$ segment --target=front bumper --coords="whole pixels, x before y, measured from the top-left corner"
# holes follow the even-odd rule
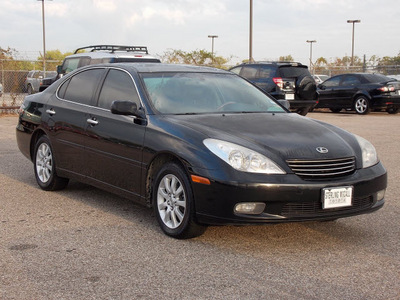
[[[261,183],[213,182],[209,185],[193,184],[197,222],[207,224],[239,224],[272,223],[318,220],[329,220],[372,212],[384,206],[384,199],[377,201],[377,192],[386,189],[387,183],[387,176],[385,168],[380,163],[370,168],[358,170],[352,175],[345,178],[326,181],[305,181],[293,174],[281,175],[280,179],[272,183]],[[322,189],[329,187],[340,187],[343,186],[354,186],[352,206],[342,208],[322,209]],[[235,204],[245,202],[258,202],[265,203],[266,207],[262,213],[256,215],[240,214],[234,213]]]

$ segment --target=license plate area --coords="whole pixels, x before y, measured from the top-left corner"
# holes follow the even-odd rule
[[[294,100],[295,98],[293,93],[286,93],[285,95],[285,99],[288,100]]]
[[[345,187],[324,188],[322,191],[322,208],[324,209],[328,209],[346,207],[352,206],[353,192],[354,189],[353,186],[343,186]]]

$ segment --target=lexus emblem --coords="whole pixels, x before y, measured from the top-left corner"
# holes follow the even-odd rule
[[[328,153],[328,149],[324,147],[317,147],[316,149],[319,153],[324,154],[324,153]]]

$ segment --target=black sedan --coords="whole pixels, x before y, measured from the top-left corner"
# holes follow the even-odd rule
[[[360,137],[333,126],[288,112],[284,107],[252,84],[233,73],[209,68],[179,65],[122,63],[83,67],[65,76],[41,93],[27,96],[19,112],[19,121],[16,132],[18,145],[21,152],[33,162],[37,183],[43,190],[57,190],[66,187],[69,179],[78,180],[121,195],[153,208],[162,230],[168,235],[178,238],[189,238],[201,234],[207,224],[239,224],[319,220],[331,220],[375,211],[383,206],[387,180],[386,170],[380,162],[372,144]]]
[[[400,107],[400,82],[388,77],[378,74],[355,73],[334,76],[324,82],[318,86],[319,102],[315,108],[328,108],[333,112],[339,112],[343,109],[354,110],[359,114],[368,114],[371,109],[376,110],[380,110],[384,109],[389,113],[394,114],[398,112]]]

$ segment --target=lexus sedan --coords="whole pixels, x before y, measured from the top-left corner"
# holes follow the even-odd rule
[[[16,135],[20,151],[33,162],[36,181],[42,190],[58,190],[66,187],[69,179],[77,180],[120,195],[153,208],[159,224],[164,233],[175,238],[188,238],[201,235],[209,224],[253,224],[297,221],[332,220],[376,211],[384,205],[384,196],[387,185],[387,174],[377,155],[374,146],[363,138],[328,124],[291,113],[260,89],[234,73],[210,68],[180,65],[115,63],[82,67],[61,78],[42,93],[27,96],[20,109]]]
[[[339,112],[343,109],[353,110],[359,114],[368,114],[372,109],[379,110],[385,109],[388,113],[393,114],[398,113],[400,106],[400,82],[395,79],[378,74],[354,73],[334,76],[324,82],[318,86],[319,102],[315,108],[328,108],[333,112]]]

